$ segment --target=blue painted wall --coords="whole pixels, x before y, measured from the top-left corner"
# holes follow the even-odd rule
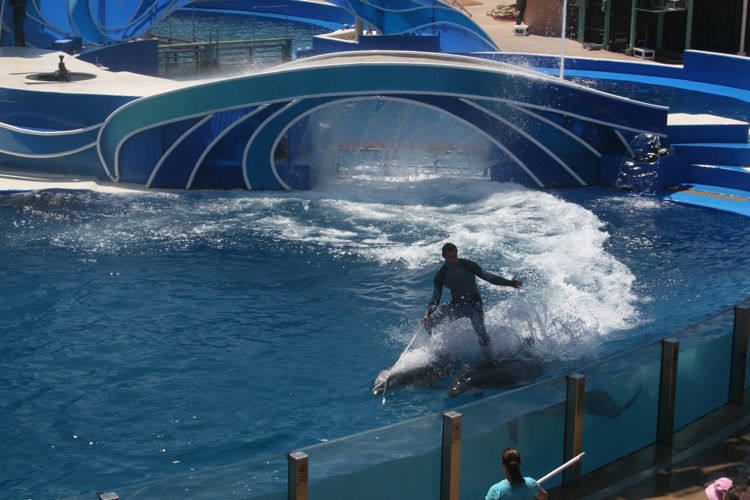
[[[731,55],[689,50],[684,52],[684,62],[682,66],[657,64],[650,63],[583,58],[566,58],[565,65],[566,70],[572,70],[633,75],[677,79],[723,86],[745,90],[750,90],[750,58]],[[503,62],[536,68],[546,68],[555,69],[559,68],[559,57],[542,55],[511,53],[485,53],[477,56]]]
[[[30,90],[19,90],[0,87],[0,122],[15,126],[33,128],[57,130],[68,130],[81,128],[103,122],[113,111],[122,105],[136,98],[131,96],[120,96],[60,93],[51,91],[43,92],[33,91],[34,85],[29,85]],[[39,83],[48,87],[65,85],[65,83]],[[51,73],[57,68],[50,68]]]
[[[266,14],[274,14],[302,19],[312,23],[318,23],[324,26],[354,24],[354,16],[346,10],[333,5],[314,2],[303,2],[295,0],[255,0],[251,2],[234,0],[226,0],[224,1],[200,1],[192,2],[188,8],[197,8],[215,10],[223,10],[261,15]]]
[[[81,60],[94,64],[98,63],[112,71],[127,71],[152,76],[158,76],[159,71],[158,58],[158,41],[154,39],[139,40],[89,49],[77,57]]]
[[[390,35],[369,35],[363,37],[357,42],[343,40],[322,36],[314,36],[311,49],[296,51],[297,58],[330,53],[360,50],[399,50],[433,52],[440,52],[440,38],[436,36]]]

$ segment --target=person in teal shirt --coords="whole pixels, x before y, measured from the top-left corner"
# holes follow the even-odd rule
[[[502,481],[493,485],[489,490],[486,496],[486,500],[512,499],[515,500],[543,500],[547,499],[548,495],[547,491],[540,487],[536,481],[532,478],[523,476],[520,469],[521,459],[520,454],[517,449],[507,448],[503,453],[501,459],[506,478]]]

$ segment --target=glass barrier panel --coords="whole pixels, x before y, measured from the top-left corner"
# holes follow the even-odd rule
[[[680,342],[678,361],[674,430],[676,431],[728,402],[729,380],[733,334],[734,312],[731,308],[684,331],[677,338]]]
[[[433,500],[440,497],[441,444],[442,436],[442,414],[436,414],[316,445],[300,450],[309,455],[309,498],[332,500],[349,500],[353,498],[360,500]]]
[[[309,498],[379,500],[430,500],[440,497],[442,414],[436,414],[298,450],[309,454]],[[499,456],[506,447],[516,448],[522,453],[524,475],[538,478],[563,463],[564,446],[566,379],[560,377],[492,396],[455,408],[463,416],[461,480],[461,498],[483,498],[491,485],[503,479]],[[582,474],[587,473],[655,442],[660,375],[661,343],[656,343],[580,371],[587,379],[584,400],[584,450],[587,454],[582,463]],[[727,403],[734,318],[734,309],[727,309],[675,335],[680,342],[677,379],[675,431]],[[115,489],[122,499],[180,497],[201,498],[239,497],[251,500],[282,500],[287,498],[288,461],[284,454],[272,458],[245,461],[227,466]],[[546,489],[561,485],[563,475],[559,474],[543,484]],[[96,498],[91,492],[70,499]],[[750,299],[746,299],[741,307],[750,307]]]
[[[117,487],[99,491],[114,491],[124,500],[175,498],[205,499],[228,498],[242,498],[248,500],[287,500],[288,465],[286,455],[281,454],[271,458],[250,460],[204,471],[196,471],[189,474],[170,477],[136,485]],[[69,499],[91,500],[98,497],[93,491],[85,494],[71,497]]]
[[[750,349],[748,349],[746,359],[746,370],[745,372],[744,387],[746,391],[750,386]],[[746,308],[750,308],[750,297],[746,297],[738,303],[736,307]]]
[[[656,343],[608,360],[596,366],[579,371],[585,377],[583,450],[587,453],[580,466],[583,475],[654,443],[656,436],[660,375],[661,343]]]
[[[748,348],[746,353],[745,364],[745,369],[744,388],[745,390],[750,389],[750,348]],[[738,307],[745,308],[750,308],[750,298],[746,298],[744,301],[738,304]]]
[[[499,458],[505,448],[517,448],[521,454],[523,475],[539,478],[560,465],[563,461],[565,378],[556,378],[483,399],[457,408],[463,416],[461,479],[461,498],[484,498],[491,486],[505,478]],[[542,485],[547,489],[562,484],[558,474]]]
[[[715,339],[729,333],[733,333],[734,323],[734,307],[723,309],[714,314],[671,336],[680,341],[680,351],[687,350],[693,347],[701,344],[708,340]]]

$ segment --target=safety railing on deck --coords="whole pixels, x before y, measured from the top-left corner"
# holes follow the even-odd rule
[[[456,7],[461,11],[465,13],[468,17],[472,18],[472,14],[457,0],[451,0],[451,6]]]
[[[218,40],[218,33],[216,39],[211,37],[208,41],[203,41],[172,43],[160,43],[158,55],[159,59],[159,74],[165,77],[188,75],[192,77],[218,71],[227,71],[278,64],[284,62],[289,62],[292,58],[292,38],[271,38],[244,40]]]
[[[497,456],[506,446],[524,450],[524,473],[537,478],[580,453],[585,444],[586,459],[544,483],[547,488],[563,484],[574,489],[586,474],[653,443],[671,443],[673,433],[727,403],[740,404],[750,383],[748,369],[748,335],[750,328],[750,299],[740,304],[721,311],[671,337],[616,356],[570,375],[547,380],[467,404],[445,413],[431,415],[304,448],[269,460],[250,461],[182,478],[171,478],[98,495],[102,499],[160,498],[187,494],[191,498],[216,498],[240,494],[244,498],[261,500],[301,499],[363,499],[456,500],[460,498],[482,498],[491,484],[502,478]]]

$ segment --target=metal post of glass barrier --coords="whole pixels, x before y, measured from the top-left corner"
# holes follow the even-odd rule
[[[583,430],[584,408],[585,384],[585,376],[578,374],[572,374],[567,376],[567,388],[565,422],[564,455],[563,461],[567,461],[578,455],[582,452],[583,444]],[[563,472],[563,485],[569,488],[577,488],[579,485],[581,472],[580,461]]]
[[[309,471],[308,464],[309,458],[306,453],[297,451],[288,454],[288,500],[308,500],[308,479]]]
[[[735,307],[733,342],[731,360],[729,394],[729,403],[736,404],[742,404],[744,395],[748,342],[748,336],[750,329],[750,308]]]
[[[462,422],[462,415],[454,411],[443,412],[442,426],[441,481],[441,500],[459,500],[460,484],[461,444]]]
[[[657,421],[657,443],[668,445],[672,444],[674,426],[675,410],[675,403],[677,376],[677,368],[679,348],[679,342],[675,339],[662,339],[662,346],[661,369]]]

